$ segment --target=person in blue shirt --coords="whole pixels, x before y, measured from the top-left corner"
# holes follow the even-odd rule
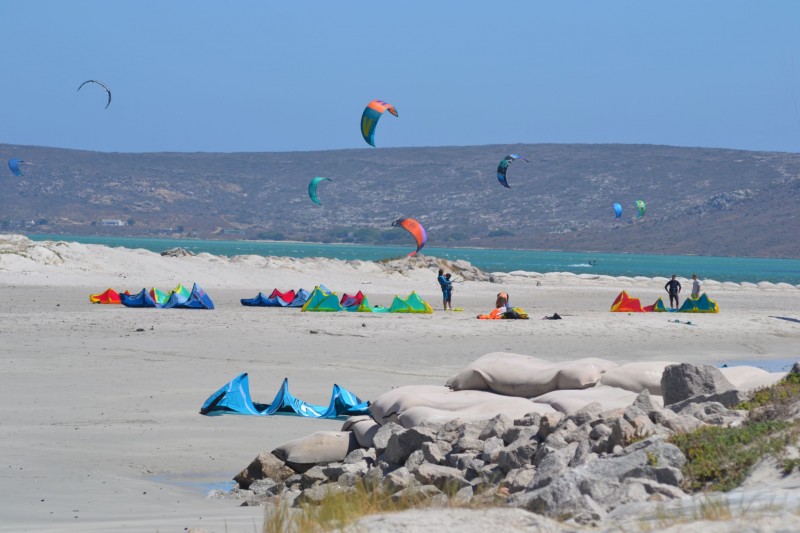
[[[445,277],[443,269],[439,269],[437,280],[439,284],[442,291],[443,297],[443,309],[447,310],[449,304],[451,311],[452,309],[451,303],[452,287],[452,283],[449,278],[450,274]]]

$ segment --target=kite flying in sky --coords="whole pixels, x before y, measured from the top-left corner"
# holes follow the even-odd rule
[[[374,135],[378,120],[385,111],[387,111],[398,118],[398,113],[392,105],[380,100],[372,100],[364,110],[361,121],[361,132],[364,139],[368,144],[374,147]]]
[[[24,162],[24,161],[16,158],[8,159],[8,164],[9,168],[15,176],[21,176],[22,174],[19,164]]]
[[[78,92],[85,85],[88,83],[92,83],[97,84],[104,88],[107,93],[107,103],[105,107],[106,109],[110,105],[112,96],[109,87],[102,82],[97,80],[87,80],[78,87]]]
[[[322,205],[318,198],[317,193],[317,188],[319,183],[323,181],[333,181],[329,178],[321,177],[315,177],[310,181],[308,188],[308,194],[312,201],[316,203]]]
[[[510,163],[518,159],[521,159],[526,162],[530,162],[528,160],[519,155],[515,154],[510,154],[503,159],[499,164],[497,171],[497,177],[501,185],[507,188],[511,188],[510,187],[507,182],[506,177],[506,173]]]
[[[408,256],[413,256],[423,248],[427,241],[427,233],[423,226],[416,220],[408,217],[395,220],[392,224],[393,227],[401,227],[408,231],[415,239],[417,244],[416,250],[408,254]]]
[[[644,201],[640,200],[636,200],[635,205],[637,209],[637,219],[638,219],[642,218],[645,214],[646,210],[646,204]]]

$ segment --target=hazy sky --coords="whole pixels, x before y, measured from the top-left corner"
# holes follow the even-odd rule
[[[800,1],[573,2],[431,1],[374,2],[292,1],[82,1],[0,0],[2,79],[0,86],[0,143],[43,145],[105,151],[268,151],[365,148],[358,125],[365,104],[376,98],[395,104],[400,117],[383,116],[375,137],[377,147],[536,143],[638,143],[790,151],[800,150]],[[113,91],[113,103],[105,110],[105,93],[97,86],[76,87],[87,78],[105,81]]]

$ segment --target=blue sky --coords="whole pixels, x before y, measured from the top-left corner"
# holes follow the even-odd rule
[[[400,117],[383,116],[375,137],[377,147],[537,143],[640,143],[800,152],[800,2],[683,1],[663,2],[408,1],[380,4],[375,2],[159,1],[67,1],[1,0],[3,81],[0,85],[0,143],[41,145],[105,151],[285,151],[367,147],[358,131],[361,111],[374,98],[395,104]],[[113,89],[113,103],[105,110],[105,95],[98,86],[76,87],[86,79],[101,79]]]

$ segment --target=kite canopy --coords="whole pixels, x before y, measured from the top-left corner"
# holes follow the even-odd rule
[[[612,304],[611,308],[611,312],[644,312],[639,299],[637,298],[631,298],[624,289],[616,298]]]
[[[398,117],[396,109],[391,105],[381,100],[372,100],[365,109],[362,115],[361,124],[361,132],[364,139],[368,144],[374,147],[374,135],[378,120],[385,111],[389,111],[393,116]]]
[[[343,419],[350,416],[365,415],[369,414],[369,402],[363,401],[350,391],[334,383],[330,401],[327,407],[308,403],[293,396],[289,391],[286,377],[272,402],[268,404],[253,403],[250,395],[248,374],[244,372],[222,387],[209,397],[201,407],[200,414],[214,416],[228,413],[233,414],[263,416],[278,414],[327,419]]]
[[[105,107],[106,109],[110,105],[112,96],[109,87],[102,82],[97,80],[87,80],[78,87],[78,92],[85,85],[88,83],[93,83],[101,86],[107,93],[107,103]]]
[[[318,198],[317,193],[317,188],[320,182],[325,181],[333,181],[329,178],[321,177],[314,177],[310,182],[308,188],[308,194],[312,201],[320,205],[322,205]]]
[[[636,200],[635,205],[637,209],[637,219],[639,219],[643,217],[646,211],[646,204],[644,201],[640,200]]]
[[[415,238],[417,245],[416,250],[408,254],[408,256],[413,256],[423,248],[427,241],[427,233],[424,227],[415,219],[405,217],[395,220],[392,224],[393,227],[401,227],[408,231]]]
[[[616,219],[620,219],[622,215],[622,208],[621,204],[617,203],[613,203],[613,208],[615,213],[615,217]]]
[[[409,313],[432,314],[433,310],[430,305],[421,298],[416,292],[412,291],[406,299],[396,295],[389,310],[390,313]]]
[[[528,160],[519,155],[515,154],[510,154],[505,157],[499,164],[497,171],[497,177],[501,185],[507,188],[511,188],[510,187],[507,182],[506,175],[507,170],[510,163],[518,159],[521,159],[526,162],[530,162]]]
[[[16,158],[8,159],[8,164],[9,168],[15,176],[21,176],[22,174],[19,164],[24,162],[24,161]]]

